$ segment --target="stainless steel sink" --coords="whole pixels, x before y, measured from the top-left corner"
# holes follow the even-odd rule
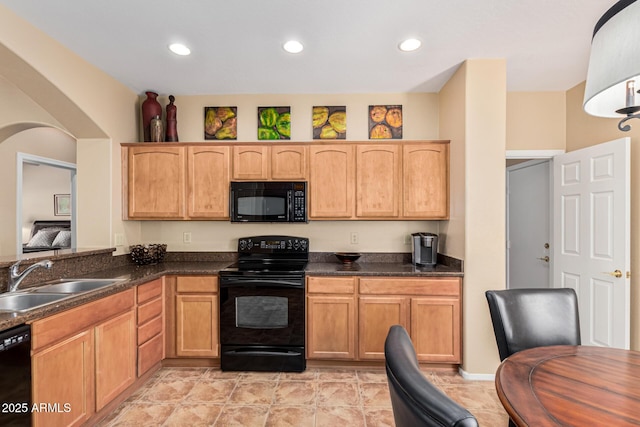
[[[9,294],[4,294],[0,295],[0,311],[21,312],[31,310],[72,296],[68,294],[33,293],[11,293]]]
[[[74,294],[92,291],[124,280],[126,279],[62,279],[60,282],[49,284],[34,289],[30,292],[37,293],[55,293]]]

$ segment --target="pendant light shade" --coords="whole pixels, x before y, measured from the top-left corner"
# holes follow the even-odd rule
[[[617,127],[626,132],[630,129],[629,125],[622,126],[626,121],[632,118],[640,118],[640,96],[636,92],[640,87],[640,3],[635,0],[621,0],[605,13],[595,27],[592,42],[591,52],[585,90],[584,109],[588,114],[601,117],[623,118]]]

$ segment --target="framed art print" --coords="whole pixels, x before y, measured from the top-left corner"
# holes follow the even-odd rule
[[[402,139],[403,124],[402,105],[369,105],[369,139]]]

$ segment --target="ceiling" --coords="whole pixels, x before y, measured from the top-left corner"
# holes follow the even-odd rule
[[[114,0],[102,1],[80,0],[0,0],[2,4],[137,93],[152,90],[162,94],[186,95],[223,94],[313,94],[437,92],[466,58],[506,58],[508,91],[551,91],[566,90],[585,80],[593,27],[602,14],[614,4],[613,0],[287,0]],[[422,40],[422,47],[414,52],[401,52],[397,47],[402,40],[410,37]],[[174,55],[166,48],[172,42],[181,42],[191,47],[192,55],[185,57]],[[281,45],[292,37],[302,42],[306,48],[299,54],[288,54]]]

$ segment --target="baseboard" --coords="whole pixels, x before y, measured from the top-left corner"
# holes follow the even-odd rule
[[[495,381],[495,375],[493,374],[481,374],[469,373],[465,371],[464,371],[461,366],[458,370],[459,374],[466,380],[483,381]]]

